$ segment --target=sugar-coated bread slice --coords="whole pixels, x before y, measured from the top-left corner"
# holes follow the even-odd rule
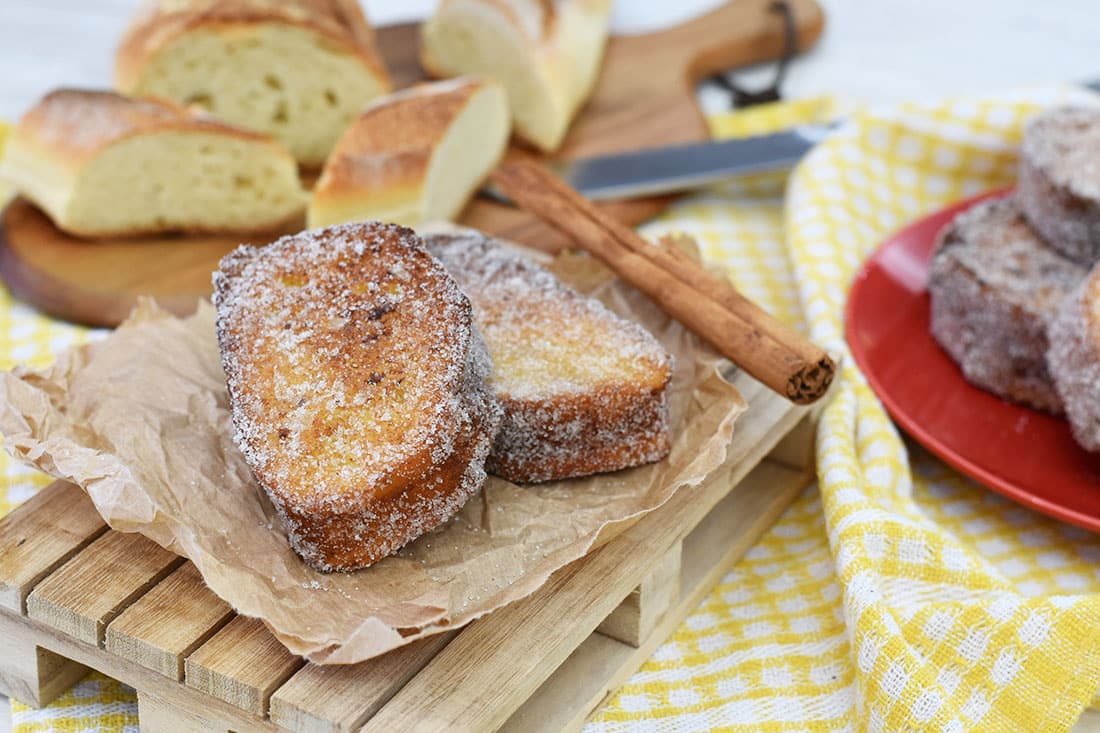
[[[343,133],[316,184],[308,216],[310,228],[353,221],[382,220],[413,226],[424,221],[453,220],[502,157],[511,126],[505,93],[499,83],[471,78],[465,78],[417,86],[376,100]]]
[[[576,292],[522,254],[471,229],[462,233],[425,234],[428,249],[458,281],[473,303],[475,319],[486,340],[494,363],[491,385],[504,409],[504,419],[487,464],[490,473],[518,482],[540,482],[617,470],[663,459],[669,451],[667,391],[672,371],[672,357],[646,329],[611,312],[600,302]]]
[[[318,571],[351,570],[367,566],[449,519],[479,489],[485,477],[484,464],[500,421],[500,407],[487,384],[492,362],[474,323],[470,302],[412,231],[395,225],[362,222],[285,237],[265,247],[242,246],[224,258],[214,277],[217,331],[238,443],[250,468],[284,520],[295,552]]]
[[[1019,164],[1017,198],[1031,225],[1045,238],[1049,245],[1068,257],[1086,266],[1090,266],[1100,260],[1100,109],[1072,108],[1059,108],[1042,113],[1030,121],[1025,128]]]
[[[968,381],[1006,399],[1057,414],[1063,410],[1044,357],[1048,347],[1047,327],[1062,301],[1086,275],[1086,270],[1047,246],[1028,225],[1013,198],[985,201],[962,213],[941,232],[938,247],[931,263],[928,288],[931,296],[931,334],[959,365]]]
[[[0,169],[0,176],[46,212],[60,229],[78,236],[95,237],[165,232],[252,232],[270,229],[300,217],[306,202],[293,156],[270,138],[194,114],[170,102],[136,99],[104,91],[58,90],[46,96],[26,113],[10,137]]]
[[[115,70],[116,87],[127,94],[168,98],[188,106],[195,105],[231,123],[269,134],[284,144],[304,166],[320,168],[339,135],[368,101],[390,90],[390,81],[375,46],[373,33],[357,0],[148,0],[133,20],[117,50]]]
[[[1076,441],[1087,450],[1100,452],[1100,268],[1094,268],[1091,274],[1061,305],[1049,328],[1050,347],[1047,353],[1047,363],[1062,401]]]
[[[422,27],[421,63],[432,75],[445,77],[469,74],[497,79],[506,87],[513,117],[513,128],[520,138],[546,152],[558,149],[572,120],[595,85],[606,44],[611,0],[441,0],[434,15]]]

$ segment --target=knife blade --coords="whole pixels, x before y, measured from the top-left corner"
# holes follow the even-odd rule
[[[551,164],[551,168],[574,188],[591,200],[633,198],[688,190],[736,176],[789,169],[833,128],[835,123],[796,126],[777,133],[743,138],[709,141],[586,158]],[[504,201],[508,198],[490,185],[486,190],[493,198]]]
[[[773,134],[647,149],[625,153],[599,156],[549,164],[567,183],[591,200],[622,199],[686,191],[740,175],[787,170],[841,123],[830,122],[797,126]],[[493,198],[507,202],[507,197],[490,185],[483,190]],[[1100,93],[1100,80],[1091,80],[1080,85]]]

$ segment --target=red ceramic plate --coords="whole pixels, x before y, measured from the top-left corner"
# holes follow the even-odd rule
[[[846,314],[846,336],[855,360],[895,421],[919,442],[956,469],[1005,496],[1046,514],[1094,530],[1100,530],[1100,457],[1077,447],[1064,420],[1004,401],[971,385],[929,334],[930,302],[926,287],[929,262],[939,230],[963,209],[1004,191],[984,194],[945,209],[916,222],[887,240],[862,268],[851,289]]]

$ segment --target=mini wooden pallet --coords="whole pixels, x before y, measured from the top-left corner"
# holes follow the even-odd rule
[[[726,465],[698,487],[683,489],[664,505],[583,558],[560,570],[536,593],[457,630],[431,637],[359,665],[321,667],[290,654],[258,620],[237,615],[205,586],[193,565],[141,536],[109,531],[82,490],[57,481],[0,521],[0,690],[30,705],[43,706],[93,668],[137,689],[142,730],[151,732],[471,730],[576,730],[652,653],[811,479],[814,412],[788,403],[742,373],[734,380],[750,406],[737,427]]]

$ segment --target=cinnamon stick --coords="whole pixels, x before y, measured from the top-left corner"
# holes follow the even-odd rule
[[[605,214],[538,162],[519,158],[506,162],[493,173],[493,182],[513,201],[572,238],[579,246],[596,256],[621,277],[657,302],[666,312],[765,385],[799,405],[813,403],[827,391],[835,373],[835,362],[821,349],[787,327],[739,293],[730,283],[711,274],[679,250],[651,245],[629,227]]]

